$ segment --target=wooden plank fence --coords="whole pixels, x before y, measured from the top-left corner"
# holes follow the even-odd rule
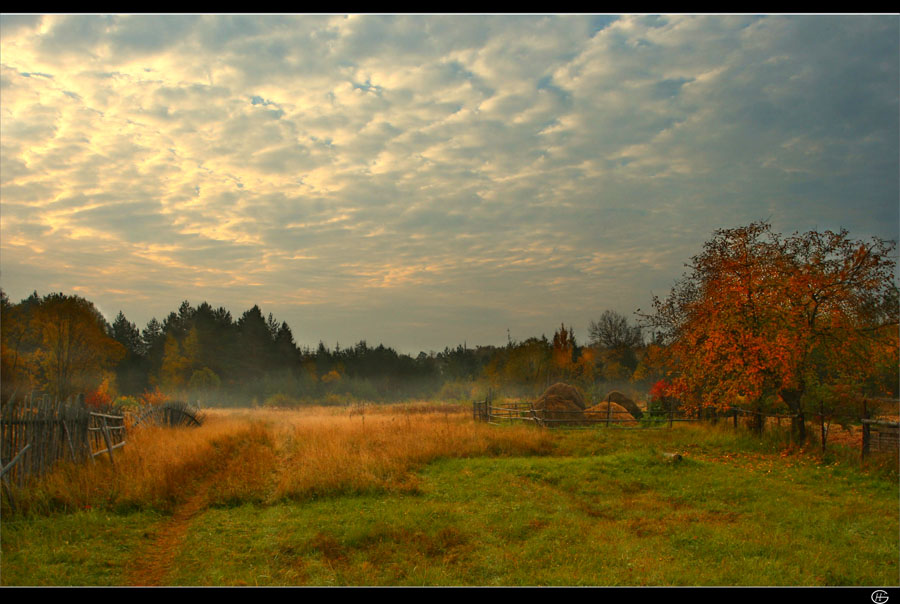
[[[10,481],[22,486],[29,476],[39,476],[48,472],[59,460],[68,459],[76,463],[94,459],[105,452],[113,462],[113,451],[125,445],[125,416],[94,412],[84,406],[82,401],[75,397],[62,401],[45,396],[39,397],[27,396],[21,399],[7,401],[0,409],[0,461],[3,465],[3,481],[8,485]]]
[[[861,454],[863,458],[867,457],[872,451],[882,451],[891,452],[900,455],[900,422],[893,422],[868,419],[862,419],[862,450]]]
[[[203,413],[184,402],[173,402],[147,409],[127,427],[126,416],[107,411],[88,409],[80,397],[74,397],[62,402],[45,396],[35,397],[30,395],[18,400],[12,399],[0,406],[0,480],[13,512],[15,507],[12,485],[23,486],[29,478],[46,474],[60,460],[70,460],[75,463],[95,462],[98,456],[107,455],[110,463],[116,467],[115,451],[126,445],[126,429],[143,423],[165,426],[200,426],[203,420]]]

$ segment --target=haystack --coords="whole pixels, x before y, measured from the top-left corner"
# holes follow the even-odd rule
[[[633,417],[638,419],[642,417],[643,414],[641,410],[635,402],[619,391],[612,391],[602,400],[606,401],[610,401],[624,407]]]
[[[584,417],[594,423],[605,421],[608,417],[615,425],[622,426],[636,426],[638,424],[633,415],[624,407],[614,402],[608,403],[605,401],[591,407],[584,411]]]
[[[560,382],[551,386],[545,390],[541,397],[554,396],[569,400],[583,410],[586,406],[584,397],[580,391],[575,387],[565,383]]]
[[[549,420],[554,424],[558,425],[564,423],[579,423],[584,419],[583,412],[585,404],[583,395],[574,387],[564,383],[557,383],[547,389],[534,403],[534,407],[545,420]]]

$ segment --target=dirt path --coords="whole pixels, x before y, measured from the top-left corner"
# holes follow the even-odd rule
[[[127,572],[127,584],[133,586],[162,586],[171,568],[176,555],[181,549],[181,545],[194,517],[207,507],[208,500],[207,491],[213,481],[209,480],[203,482],[193,496],[176,509],[172,517],[162,526],[154,540],[143,548],[130,563]]]

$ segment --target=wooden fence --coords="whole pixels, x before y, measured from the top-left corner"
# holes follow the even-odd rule
[[[893,422],[868,419],[862,419],[862,457],[864,458],[869,455],[872,451],[880,451],[893,452],[900,455],[900,422]]]
[[[586,427],[601,425],[623,427],[650,427],[667,425],[671,427],[674,422],[686,422],[701,421],[709,418],[701,414],[690,414],[680,410],[672,409],[645,413],[641,419],[616,417],[608,403],[605,414],[603,411],[587,414],[580,410],[558,410],[536,409],[533,402],[511,402],[495,403],[490,392],[484,400],[473,402],[473,416],[474,420],[495,424],[510,422],[529,422],[546,428],[567,427]]]
[[[542,427],[587,427],[601,425],[625,428],[634,427],[671,427],[676,422],[717,421],[730,419],[736,429],[742,420],[751,429],[762,431],[767,422],[772,420],[780,427],[784,419],[788,425],[799,416],[792,414],[767,413],[733,406],[721,411],[712,409],[689,413],[672,408],[646,411],[641,419],[615,418],[608,404],[605,416],[603,412],[586,415],[583,411],[568,411],[535,409],[533,402],[511,402],[495,403],[491,392],[483,401],[473,401],[473,416],[474,420],[495,424],[514,422],[529,422]],[[900,423],[866,418],[861,418],[862,432],[861,458],[865,458],[872,451],[882,451],[900,454]],[[809,418],[818,418],[823,434],[823,455],[825,448],[825,440],[830,422],[824,415],[812,413]]]
[[[30,477],[39,476],[51,470],[58,461],[66,459],[76,463],[90,461],[96,464],[96,456],[107,455],[110,463],[115,466],[115,451],[126,444],[126,416],[112,412],[87,408],[79,397],[73,397],[65,401],[60,401],[44,396],[38,398],[30,395],[18,400],[11,399],[0,407],[0,480],[11,507],[15,511],[12,483],[22,487]],[[200,426],[203,420],[203,414],[186,403],[172,402],[159,406],[150,407],[129,423],[129,427],[145,424],[168,426]]]
[[[157,406],[152,406],[147,408],[135,417],[132,423],[132,427],[149,424],[172,427],[179,426],[200,426],[203,420],[203,415],[199,409],[192,407],[186,402],[174,401]]]
[[[2,478],[4,485],[14,482],[21,486],[28,477],[41,475],[49,471],[59,460],[66,459],[76,462],[91,460],[104,453],[108,454],[110,461],[114,463],[113,451],[125,445],[125,416],[92,411],[79,399],[74,397],[62,402],[45,396],[39,398],[28,396],[18,400],[10,400],[0,408],[0,461],[3,467]]]

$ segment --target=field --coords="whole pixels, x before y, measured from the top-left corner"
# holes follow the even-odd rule
[[[783,586],[866,585],[887,586],[900,584],[899,515],[896,459],[875,456],[861,469],[857,451],[837,444],[824,460],[810,450],[792,450],[776,429],[761,438],[725,423],[641,429],[542,430],[528,425],[496,426],[473,422],[469,407],[425,404],[309,409],[298,411],[210,411],[202,428],[143,428],[132,433],[115,464],[62,465],[40,481],[15,491],[19,512],[12,515],[3,499],[1,585],[776,585]],[[681,453],[679,462],[664,453]]]

